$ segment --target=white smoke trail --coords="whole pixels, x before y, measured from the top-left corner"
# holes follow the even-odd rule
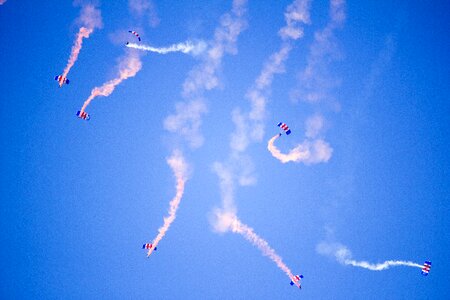
[[[95,28],[102,28],[102,23],[101,12],[92,5],[84,5],[82,9],[80,16],[77,21],[77,22],[82,24],[82,27],[80,28],[71,51],[71,53],[67,64],[63,72],[62,77],[66,78],[71,69],[77,60],[82,47],[83,38],[88,38]],[[60,87],[63,83],[63,81],[60,81]]]
[[[238,110],[233,111],[233,119],[235,123],[236,129],[231,138],[231,147],[234,151],[241,152],[245,151],[251,141],[261,141],[264,135],[267,99],[270,92],[270,88],[275,74],[283,73],[285,70],[285,63],[289,57],[295,41],[303,37],[303,26],[310,23],[310,0],[295,0],[286,8],[285,15],[286,25],[280,29],[279,34],[283,41],[279,50],[271,55],[265,64],[253,87],[248,91],[246,96],[249,100],[251,107],[249,113],[242,113]],[[246,129],[249,127],[253,128],[251,132]],[[245,128],[241,125],[245,123]]]
[[[0,0],[0,5],[2,5],[8,0]]]
[[[410,261],[397,261],[391,260],[376,264],[371,264],[365,261],[346,260],[343,262],[347,265],[350,265],[367,269],[374,271],[378,271],[385,270],[392,266],[405,266],[422,268],[424,266]]]
[[[330,243],[322,242],[317,245],[316,250],[319,254],[325,255],[333,257],[340,263],[345,265],[349,265],[366,269],[373,271],[380,271],[388,269],[391,267],[400,266],[404,266],[422,268],[423,265],[413,262],[409,261],[395,260],[389,260],[381,263],[373,264],[366,261],[357,261],[352,259],[352,254],[350,250],[345,246],[341,244],[337,243]]]
[[[108,96],[114,91],[115,87],[121,83],[122,81],[135,76],[137,72],[141,69],[142,65],[139,55],[135,51],[130,51],[127,56],[121,59],[119,63],[119,76],[105,83],[101,87],[96,87],[91,91],[91,95],[89,97],[84,103],[81,109],[82,113],[84,111],[93,99],[99,96]]]
[[[317,163],[326,162],[330,159],[332,153],[332,149],[327,142],[321,139],[317,139],[313,141],[306,140],[301,144],[290,150],[287,154],[283,154],[274,144],[275,140],[279,138],[282,134],[278,134],[269,139],[267,148],[273,156],[283,163],[291,162],[295,162],[297,163],[302,162],[306,164],[313,164]]]
[[[284,64],[293,48],[293,42],[303,36],[303,24],[309,24],[309,10],[310,0],[295,0],[286,8],[285,15],[286,25],[279,32],[282,42],[280,49],[269,57],[255,81],[254,85],[245,96],[250,100],[251,107],[249,113],[241,113],[240,109],[235,109],[232,114],[232,118],[235,125],[235,130],[232,134],[230,144],[231,151],[227,163],[215,163],[213,169],[220,178],[220,186],[222,194],[222,207],[214,209],[211,221],[214,229],[219,232],[225,232],[229,230],[240,234],[254,245],[259,248],[264,255],[269,257],[292,280],[294,279],[291,271],[284,263],[279,255],[260,237],[249,227],[241,223],[236,216],[237,210],[234,201],[235,181],[242,185],[253,184],[256,180],[251,173],[253,166],[252,161],[244,153],[251,141],[257,141],[263,138],[264,128],[263,122],[265,117],[266,95],[269,91],[275,74],[284,72]],[[249,125],[252,129],[251,137],[248,132]]]
[[[228,212],[224,213],[217,212],[216,216],[218,219],[218,224],[221,224],[221,228],[225,231],[230,230],[235,233],[239,234],[255,246],[261,251],[263,255],[269,257],[277,266],[281,270],[291,279],[289,280],[294,280],[294,276],[292,272],[288,266],[284,263],[282,259],[268,243],[268,242],[255,233],[252,228],[244,224],[238,219],[236,215]]]
[[[192,53],[196,55],[200,53],[204,50],[206,46],[204,43],[200,43],[196,45],[189,41],[187,41],[187,42],[175,44],[168,47],[154,47],[146,45],[142,45],[134,43],[130,43],[126,45],[127,47],[141,50],[153,52],[161,54],[166,54],[172,52]]]
[[[181,152],[175,150],[171,157],[167,158],[167,162],[171,168],[175,176],[176,180],[176,193],[175,197],[171,200],[169,210],[169,215],[166,217],[164,217],[164,224],[158,229],[158,233],[152,243],[153,247],[149,250],[147,256],[151,256],[150,255],[155,247],[156,248],[159,243],[167,232],[170,226],[173,222],[175,220],[177,211],[184,192],[185,184],[187,180],[187,176],[188,166]]]

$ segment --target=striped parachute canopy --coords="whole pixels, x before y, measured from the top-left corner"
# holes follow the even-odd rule
[[[422,268],[422,275],[427,276],[430,270],[431,266],[431,262],[429,261],[425,261],[425,262]]]
[[[138,33],[135,31],[130,30],[130,31],[127,32],[131,33],[137,37],[140,42],[141,40],[141,39]]]
[[[288,126],[284,123],[281,122],[277,124],[277,126],[284,130],[286,134],[287,135],[288,135],[292,132],[291,131]]]
[[[88,121],[90,120],[90,118],[89,114],[83,111],[78,111],[76,115],[80,118]]]
[[[60,75],[56,76],[55,75],[55,80],[59,82],[60,84],[61,85],[65,83],[65,84],[69,84],[69,79],[66,78]]]
[[[143,243],[142,249],[150,249],[154,246],[152,244],[148,243],[144,244]],[[156,252],[157,248],[156,246],[154,250],[155,250]]]

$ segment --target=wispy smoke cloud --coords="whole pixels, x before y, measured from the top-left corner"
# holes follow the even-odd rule
[[[421,268],[424,266],[410,261],[393,260],[389,260],[381,263],[373,264],[366,261],[357,261],[352,258],[352,254],[350,250],[345,246],[341,244],[337,243],[330,243],[322,242],[317,245],[316,250],[319,254],[325,255],[330,257],[334,257],[338,262],[344,265],[349,265],[366,269],[373,271],[380,271],[388,269],[395,266],[404,266]]]
[[[332,77],[329,70],[330,63],[338,59],[340,55],[335,39],[335,31],[343,26],[345,19],[345,0],[331,0],[329,10],[330,20],[323,30],[315,32],[314,40],[311,46],[307,60],[307,65],[300,75],[300,88],[292,92],[292,97],[294,101],[300,100],[313,103],[332,98],[330,91],[339,86],[340,80]]]
[[[82,6],[81,14],[77,20],[77,23],[89,29],[102,28],[103,26],[100,9],[99,11],[94,5],[90,4],[87,4]]]
[[[101,87],[96,87],[91,91],[91,95],[89,97],[84,103],[80,111],[85,111],[85,110],[92,100],[99,96],[109,96],[120,83],[125,80],[131,77],[134,77],[137,73],[142,67],[140,56],[134,51],[129,51],[126,56],[125,56],[119,60],[119,73],[117,77],[105,83]]]
[[[2,5],[8,0],[0,0],[0,5]]]
[[[314,164],[323,162],[327,162],[331,157],[332,149],[328,143],[321,139],[317,139],[312,141],[306,140],[301,144],[290,150],[287,154],[283,154],[274,144],[275,140],[281,136],[277,134],[268,141],[268,149],[273,156],[283,163],[291,162],[295,162],[297,163],[302,162],[306,164]]]
[[[319,134],[323,128],[324,124],[324,120],[323,116],[317,114],[312,116],[311,116],[307,119],[305,123],[306,127],[306,131],[305,133],[306,137],[310,138],[314,138],[319,135]]]
[[[127,47],[145,51],[153,52],[161,54],[165,54],[173,52],[191,53],[194,55],[198,55],[204,51],[207,45],[203,42],[200,42],[195,44],[189,41],[182,43],[174,44],[168,47],[153,47],[151,46],[132,43],[126,44]]]
[[[176,218],[176,214],[184,192],[185,184],[187,180],[188,166],[181,152],[175,150],[171,157],[167,158],[167,162],[171,168],[175,176],[176,180],[176,194],[174,198],[170,201],[170,205],[167,217],[164,217],[164,224],[158,229],[158,233],[153,242],[153,246],[148,252],[148,257],[152,252],[154,248],[156,248],[159,243],[167,232],[170,226]]]
[[[128,4],[130,12],[135,16],[139,18],[143,18],[144,17],[148,18],[148,22],[151,27],[156,27],[158,26],[160,22],[154,2],[149,0],[129,0]]]
[[[247,0],[234,0],[231,12],[224,14],[221,18],[220,25],[216,28],[213,41],[212,40],[202,59],[204,61],[192,69],[189,74],[183,85],[183,96],[186,102],[180,102],[175,105],[176,112],[165,119],[164,124],[166,130],[176,133],[180,135],[187,140],[188,144],[193,148],[199,148],[203,143],[203,137],[200,130],[202,117],[207,111],[207,107],[203,95],[204,91],[211,90],[219,85],[219,80],[216,73],[220,69],[223,57],[225,53],[235,54],[237,38],[246,26],[246,22],[244,18]]]

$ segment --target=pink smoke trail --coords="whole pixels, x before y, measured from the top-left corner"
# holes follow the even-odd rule
[[[90,28],[81,27],[77,35],[77,37],[71,51],[71,55],[70,56],[67,64],[63,72],[62,76],[63,78],[67,78],[67,76],[77,59],[80,52],[82,46],[82,42],[83,38],[88,38],[93,31],[93,30],[94,29]],[[63,82],[59,82],[60,86],[64,83]]]
[[[95,28],[100,28],[104,25],[102,23],[101,12],[93,5],[88,4],[83,6],[79,17],[77,21],[81,26],[77,35],[75,41],[74,45],[72,47],[70,56],[67,64],[63,72],[62,77],[66,78],[71,69],[77,60],[82,46],[83,38],[88,38]],[[60,87],[64,84],[64,80],[59,82]]]
[[[135,76],[140,69],[142,68],[142,64],[139,56],[134,52],[130,52],[119,64],[119,75],[118,77],[107,82],[100,87],[96,87],[91,91],[91,95],[89,97],[84,103],[81,109],[82,113],[93,99],[99,96],[108,96],[114,91],[115,87],[121,83],[122,81]]]
[[[175,151],[172,156],[167,159],[167,162],[170,166],[176,178],[176,193],[175,197],[171,200],[169,210],[169,216],[164,217],[164,224],[158,230],[158,234],[152,242],[153,246],[147,253],[147,257],[149,257],[154,249],[166,234],[170,226],[176,218],[176,214],[182,197],[184,192],[185,184],[187,180],[187,170],[188,166],[184,159],[183,154],[179,151]]]
[[[281,269],[291,280],[295,282],[294,280],[294,276],[291,271],[289,267],[285,264],[280,256],[276,253],[274,249],[271,248],[267,241],[266,241],[255,233],[252,228],[244,224],[235,216],[231,223],[231,228],[232,232],[237,233],[241,235],[255,246],[261,251],[263,255],[267,256],[274,262],[275,262],[279,269]]]
[[[282,134],[277,134],[270,139],[267,147],[270,152],[272,156],[276,158],[283,163],[292,162],[302,162],[306,164],[310,164],[323,162],[327,162],[330,158],[332,153],[332,149],[329,144],[321,139],[310,141],[306,140],[301,144],[290,150],[288,154],[283,154],[274,144],[275,140],[279,138]]]

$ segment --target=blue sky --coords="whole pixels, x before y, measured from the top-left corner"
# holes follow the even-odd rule
[[[2,253],[0,295],[6,299],[126,299],[298,299],[445,299],[450,292],[447,278],[449,245],[449,148],[450,108],[448,3],[373,1],[348,2],[333,0],[340,13],[333,19],[329,1],[176,1],[111,1],[95,2],[104,24],[85,39],[79,57],[68,76],[70,84],[60,88],[54,78],[63,71],[79,28],[80,5],[58,1],[32,2],[9,0],[0,5],[0,30],[4,49],[0,52],[1,134]],[[175,178],[166,160],[176,150],[181,152],[190,169],[177,217],[151,257],[147,258],[141,244],[153,241],[175,194]],[[294,274],[304,274],[301,292],[290,286],[288,277],[266,255],[228,227],[218,232],[217,212],[230,211],[270,245]],[[379,263],[388,260],[433,261],[429,277],[422,277],[418,268],[400,266],[377,272],[345,265],[317,250],[319,243],[347,246],[355,260]],[[283,120],[293,132],[274,141],[283,154],[305,142],[323,141],[329,154],[312,161],[280,163],[267,149],[267,141],[279,132],[276,124]],[[142,70],[116,87],[111,96],[95,98],[87,109],[92,118],[88,123],[74,116],[93,89],[116,77],[120,60],[134,54],[142,62]],[[173,53],[162,55],[125,48],[129,30],[138,30],[144,44],[160,47],[190,40],[208,46],[200,55]],[[279,32],[288,25],[285,16],[291,4],[305,4],[301,11],[308,13],[290,25],[302,34],[287,35]],[[272,75],[262,89],[256,84],[263,73]],[[253,101],[254,90],[260,92],[264,103]],[[197,82],[194,92],[187,92],[187,83]],[[273,60],[284,49],[282,61]]]

